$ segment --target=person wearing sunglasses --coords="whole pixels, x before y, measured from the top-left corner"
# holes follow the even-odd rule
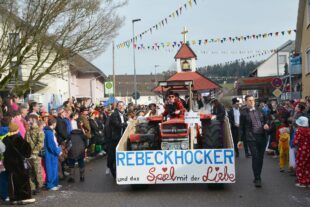
[[[172,91],[169,91],[166,97],[167,97],[167,100],[165,106],[164,105],[165,110],[162,115],[165,117],[176,118],[180,118],[184,117],[184,114],[186,110],[183,105],[180,99],[178,99]]]

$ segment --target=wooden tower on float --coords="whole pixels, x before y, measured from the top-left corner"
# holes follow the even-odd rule
[[[186,37],[188,32],[186,29],[186,27],[184,27],[184,29],[182,33],[181,33],[183,36],[183,41],[182,45],[175,56],[176,57],[174,57],[177,63],[177,72],[195,72],[196,70],[196,64],[197,56],[187,43],[187,41]]]
[[[215,92],[221,89],[221,86],[203,75],[196,70],[196,64],[197,56],[195,53],[187,43],[186,36],[188,32],[185,27],[182,33],[183,37],[183,41],[181,46],[174,58],[177,64],[177,73],[168,78],[167,82],[184,81],[193,81],[193,86],[192,90],[195,91],[202,93],[204,92],[208,92],[212,91]],[[166,92],[167,89],[158,86],[153,89],[154,92],[159,93]]]

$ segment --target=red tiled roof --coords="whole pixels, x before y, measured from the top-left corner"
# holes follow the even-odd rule
[[[169,78],[167,81],[188,81],[192,80],[193,82],[193,86],[192,90],[197,91],[204,91],[221,88],[221,86],[197,72],[179,72]],[[161,92],[161,87],[158,86],[152,91],[157,92]]]
[[[175,56],[175,59],[184,59],[193,58],[197,58],[197,57],[193,50],[186,44],[182,44],[181,48],[179,50]]]

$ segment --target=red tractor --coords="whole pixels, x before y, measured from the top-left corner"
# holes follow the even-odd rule
[[[234,152],[232,137],[228,118],[226,117],[222,123],[216,120],[209,114],[199,114],[191,111],[182,116],[173,116],[169,117],[157,116],[150,117],[129,122],[128,126],[125,131],[116,149],[116,162],[117,176],[116,180],[119,185],[130,184],[134,188],[142,186],[145,184],[163,184],[186,183],[235,183],[235,175]],[[193,83],[192,81],[179,81],[177,82],[160,82],[160,85],[174,91],[183,91],[187,88],[191,100],[192,94],[191,88]],[[174,110],[174,114],[180,114]]]
[[[216,120],[212,120],[212,115],[208,114],[200,114],[200,123],[190,128],[188,124],[185,121],[184,116],[180,116],[165,120],[163,116],[158,116],[148,117],[140,123],[136,123],[136,130],[134,134],[130,134],[129,139],[128,146],[130,150],[178,150],[199,149],[203,148],[206,149],[219,148],[224,147],[220,144],[222,143],[221,134],[221,128],[220,123]],[[176,82],[161,82],[159,83],[168,87],[171,83],[170,90],[183,90],[187,88],[189,91],[190,97],[192,97],[191,87],[192,83],[191,81],[180,81]],[[191,146],[191,141],[194,141],[194,146]]]

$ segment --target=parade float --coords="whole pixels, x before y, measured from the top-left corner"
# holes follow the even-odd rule
[[[221,122],[217,120],[210,114],[201,113],[190,111],[181,116],[172,117],[155,116],[131,121],[125,131],[116,149],[116,169],[117,173],[116,180],[119,185],[163,184],[192,183],[235,183],[235,163],[234,148],[229,121],[227,117]],[[211,80],[196,71],[196,62],[197,57],[184,38],[184,42],[177,53],[175,57],[177,64],[177,73],[171,77],[166,81],[159,82],[154,92],[159,93],[164,97],[167,92],[171,91],[176,92],[181,95],[188,95],[192,101],[193,92],[216,94],[221,90],[220,86]],[[191,102],[190,100],[189,104],[191,109]]]

